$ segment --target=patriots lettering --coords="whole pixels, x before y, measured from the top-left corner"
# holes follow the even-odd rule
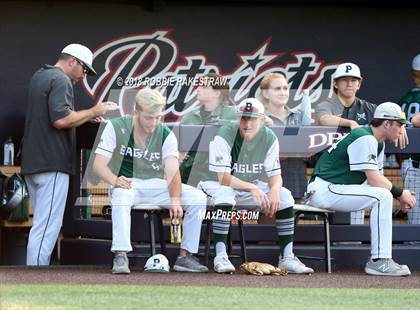
[[[165,114],[172,114],[176,117],[186,114],[198,104],[196,87],[200,77],[210,72],[214,72],[226,77],[233,92],[233,99],[237,102],[249,97],[254,97],[258,95],[258,87],[264,76],[271,72],[283,72],[288,76],[290,89],[296,89],[296,95],[290,99],[298,103],[302,98],[304,88],[311,92],[311,101],[315,103],[332,95],[331,82],[331,76],[338,65],[322,62],[315,53],[295,51],[290,52],[280,51],[273,53],[268,52],[270,39],[266,40],[262,45],[249,54],[239,53],[239,65],[230,74],[225,74],[219,66],[208,62],[205,55],[185,55],[180,63],[176,62],[180,57],[176,41],[169,37],[170,30],[158,30],[152,33],[127,36],[115,39],[103,45],[94,52],[94,66],[98,72],[97,76],[87,76],[83,81],[84,87],[89,95],[97,101],[111,100],[119,104],[121,115],[131,115],[134,111],[134,97],[137,90],[146,84],[165,93],[167,100]],[[326,88],[330,92],[323,92]]]

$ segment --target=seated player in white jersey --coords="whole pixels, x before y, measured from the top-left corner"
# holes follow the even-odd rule
[[[171,218],[181,218],[185,214],[183,222],[183,235],[179,253],[173,270],[191,272],[207,272],[208,268],[200,264],[190,253],[198,253],[199,242],[202,220],[200,215],[206,206],[206,196],[199,190],[193,187],[182,184],[178,167],[178,158],[177,139],[170,129],[161,122],[162,113],[166,100],[157,90],[146,88],[139,91],[136,96],[135,111],[135,116],[124,116],[112,120],[106,125],[97,148],[93,168],[95,173],[112,186],[110,191],[112,210],[112,246],[111,251],[115,253],[112,272],[119,274],[130,274],[128,259],[126,253],[132,251],[130,236],[131,208],[135,205],[141,203],[156,205],[169,209]]]
[[[279,145],[278,140],[274,132],[264,125],[264,106],[256,98],[250,98],[242,101],[238,107],[238,122],[221,127],[209,147],[209,169],[212,174],[212,179],[200,182],[198,186],[214,201],[216,213],[221,210],[229,213],[235,205],[249,209],[257,209],[271,216],[276,214],[276,226],[280,245],[279,266],[286,269],[291,273],[313,273],[313,269],[306,267],[293,253],[294,220],[293,211],[294,200],[289,190],[283,187],[279,159]],[[226,248],[227,237],[231,220],[227,216],[222,216],[213,221],[213,235],[216,253],[214,261],[214,271],[221,273],[234,272],[235,268],[228,258]]]
[[[398,105],[390,102],[386,102],[379,105],[376,109],[370,126],[357,128],[335,144],[321,156],[316,165],[308,187],[308,192],[312,192],[310,200],[312,205],[317,207],[345,212],[370,209],[371,245],[371,257],[366,264],[365,272],[372,275],[395,276],[410,276],[410,269],[405,265],[400,265],[392,260],[392,213],[393,197],[400,201],[401,207],[404,212],[413,207],[416,202],[415,194],[409,190],[397,188],[383,175],[384,140],[395,141],[403,134],[403,126],[409,123]]]

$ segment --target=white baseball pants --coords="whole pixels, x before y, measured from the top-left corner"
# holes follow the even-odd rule
[[[62,224],[68,191],[69,181],[69,175],[61,172],[49,172],[37,174],[25,175],[25,179],[31,200],[33,211],[33,224],[29,234],[27,249],[27,265],[38,266],[49,265],[51,255],[57,240]]]
[[[223,204],[229,204],[235,206],[236,204],[240,205],[242,209],[255,209],[259,207],[256,206],[256,202],[250,192],[236,190],[230,187],[222,185],[218,182],[214,181],[206,181],[198,183],[198,188],[202,190],[205,194],[213,200],[214,205]],[[286,188],[282,186],[280,193],[280,210],[294,206],[294,200],[290,191]],[[268,193],[270,189],[266,182],[257,181],[257,185],[264,193]]]
[[[112,210],[112,225],[113,235],[111,252],[121,251],[128,252],[132,250],[130,235],[131,225],[131,209],[134,205],[141,204],[147,204],[156,205],[168,209],[171,207],[171,198],[169,194],[167,182],[166,180],[156,178],[146,180],[136,179],[132,179],[131,189],[113,188],[110,191]],[[191,186],[182,184],[181,202],[184,211],[183,228],[183,234],[181,244],[181,248],[193,253],[197,253],[198,251],[202,220],[201,214],[206,207],[207,199],[202,192]]]
[[[370,217],[371,239],[371,255],[373,259],[378,258],[392,258],[392,211],[393,197],[389,190],[378,187],[373,187],[365,183],[358,185],[347,185],[333,184],[318,177],[308,185],[308,192],[315,191],[310,200],[311,204],[316,207],[346,212],[371,209]]]

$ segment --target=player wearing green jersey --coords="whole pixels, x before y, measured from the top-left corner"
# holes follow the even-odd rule
[[[294,224],[293,209],[294,201],[290,191],[283,187],[279,159],[279,142],[273,131],[264,125],[264,106],[256,98],[250,98],[242,101],[238,107],[239,122],[221,127],[209,147],[209,170],[216,173],[215,179],[200,182],[198,186],[214,201],[215,209],[227,213],[237,204],[242,208],[253,209],[257,208],[270,216],[276,213],[276,225],[279,238],[280,249],[279,266],[286,269],[291,273],[312,273],[313,269],[306,267],[293,253],[293,246]],[[214,270],[219,273],[232,272],[236,270],[229,260],[226,251],[226,245],[231,219],[223,215],[213,221],[213,232],[216,254],[214,261]]]
[[[185,215],[183,223],[183,235],[178,257],[173,268],[177,271],[208,272],[207,267],[199,264],[191,254],[198,251],[200,233],[202,220],[200,216],[206,206],[206,196],[200,191],[190,186],[182,184],[178,167],[178,158],[177,139],[170,129],[160,122],[162,111],[165,105],[165,98],[156,90],[146,88],[139,91],[136,96],[136,111],[134,116],[125,116],[111,120],[106,126],[96,150],[96,155],[93,165],[94,172],[111,186],[112,224],[113,234],[111,251],[115,253],[112,273],[126,274],[130,272],[126,253],[132,250],[130,239],[131,209],[136,204],[149,204],[156,205],[169,209],[171,218],[182,218],[185,209]]]
[[[415,194],[407,189],[403,190],[395,187],[383,174],[384,140],[395,141],[403,134],[402,126],[408,123],[400,107],[396,103],[386,102],[378,106],[375,111],[371,126],[354,129],[351,133],[336,143],[326,152],[322,155],[316,164],[311,180],[308,186],[308,191],[312,193],[310,200],[313,205],[317,207],[345,212],[371,209],[370,217],[371,237],[371,257],[365,268],[366,273],[375,275],[396,276],[408,276],[410,272],[407,266],[395,263],[392,259],[392,211],[393,197],[399,199],[403,211],[407,212],[415,203]]]
[[[416,206],[409,210],[408,215],[408,224],[420,224],[420,153],[415,154],[403,154],[402,175],[405,187],[415,192],[417,196],[417,201]],[[420,127],[420,54],[413,58],[411,74],[416,87],[411,90],[401,99],[399,103],[402,109],[406,114],[408,120],[412,123],[414,127]]]

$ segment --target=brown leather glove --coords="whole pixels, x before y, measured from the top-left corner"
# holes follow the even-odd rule
[[[284,269],[279,268],[274,266],[270,264],[257,262],[250,262],[246,263],[243,263],[240,267],[243,272],[254,275],[273,275],[282,276],[287,275],[287,271]]]

